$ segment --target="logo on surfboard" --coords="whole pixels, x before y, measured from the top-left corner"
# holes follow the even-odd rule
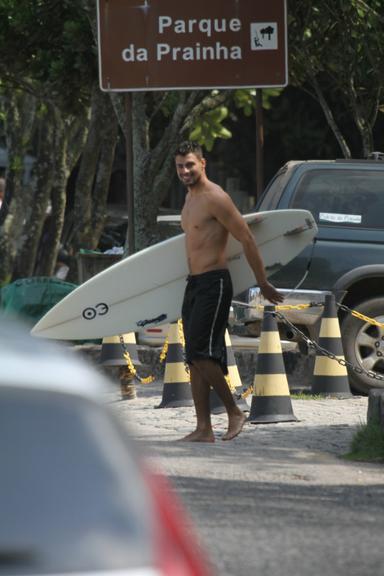
[[[88,320],[92,320],[97,316],[103,316],[107,314],[109,310],[108,304],[104,303],[99,303],[92,307],[88,307],[83,310],[82,315],[84,319]]]
[[[153,319],[150,319],[142,320],[136,323],[136,325],[140,327],[144,327],[148,325],[149,324],[154,324],[159,323],[167,319],[167,315],[166,314],[162,314],[157,317]]]

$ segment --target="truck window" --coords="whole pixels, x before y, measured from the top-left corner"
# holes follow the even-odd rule
[[[276,209],[284,189],[289,179],[288,172],[288,166],[287,164],[282,167],[269,183],[262,196],[258,203],[257,209],[261,210],[269,210]]]
[[[321,225],[372,228],[382,228],[384,224],[384,171],[330,169],[312,170],[304,175],[299,182],[293,199],[292,208],[298,208],[310,210],[317,223]]]

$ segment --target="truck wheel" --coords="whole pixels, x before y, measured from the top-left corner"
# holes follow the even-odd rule
[[[342,324],[341,329],[345,358],[355,366],[362,368],[367,371],[373,371],[384,377],[384,327],[376,326],[370,323],[360,319],[348,313]],[[384,380],[375,379],[363,373],[359,374],[351,369],[348,369],[351,388],[358,393],[368,394],[369,390],[373,388],[384,388]],[[384,324],[384,298],[374,298],[363,302],[354,308],[357,312],[374,319],[379,322]]]

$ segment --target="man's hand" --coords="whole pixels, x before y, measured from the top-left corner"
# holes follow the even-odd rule
[[[282,302],[283,302],[284,298],[283,294],[279,293],[273,285],[267,281],[262,284],[259,284],[260,290],[264,298],[271,302],[272,304],[276,305]]]

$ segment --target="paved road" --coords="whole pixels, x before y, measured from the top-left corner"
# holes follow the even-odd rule
[[[111,405],[147,451],[155,464],[169,476],[194,521],[218,575],[223,576],[364,576],[384,574],[383,536],[384,532],[384,466],[376,464],[349,463],[339,457],[347,451],[357,427],[366,421],[367,398],[309,400],[291,400],[298,422],[261,425],[247,424],[242,434],[232,442],[222,442],[219,437],[225,430],[225,415],[214,415],[213,419],[217,441],[211,445],[183,443],[175,441],[193,429],[194,413],[192,408],[153,408],[159,405],[162,395],[161,383],[138,387],[138,399],[129,401],[119,401],[119,392],[110,396]]]

